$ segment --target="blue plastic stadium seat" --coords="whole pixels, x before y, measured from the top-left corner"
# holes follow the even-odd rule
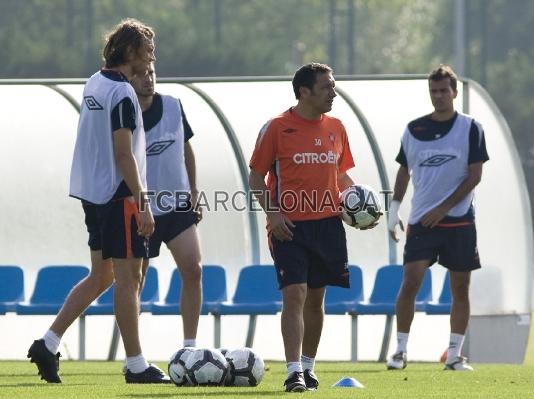
[[[282,301],[281,293],[278,289],[278,285],[275,268],[271,265],[250,265],[242,268],[239,275],[235,293],[231,302],[226,302],[219,305],[213,312],[223,315],[273,315],[281,311]]]
[[[16,305],[16,312],[20,315],[57,315],[69,293],[77,283],[88,275],[89,270],[86,266],[74,265],[54,265],[44,267],[39,270],[36,281],[34,290],[30,299],[29,303],[20,303]]]
[[[17,303],[24,301],[24,280],[23,271],[21,267],[13,265],[0,265],[0,315],[6,314],[6,312],[15,312]]]
[[[159,288],[157,268],[149,266],[146,273],[144,286],[141,295],[141,299],[140,308],[141,312],[150,312],[152,307],[153,303],[159,300]],[[113,307],[114,301],[114,284],[103,293],[85,312],[86,315],[113,315],[114,311]]]
[[[442,290],[437,303],[427,303],[425,310],[427,314],[432,315],[443,315],[450,314],[451,307],[452,301],[450,285],[450,273],[447,271],[444,281],[443,285]]]
[[[355,312],[357,304],[363,301],[363,284],[362,271],[360,267],[355,265],[349,265],[350,277],[350,289],[333,286],[327,286],[325,297],[325,313],[339,315]]]
[[[402,282],[403,274],[403,267],[400,265],[388,265],[380,268],[377,272],[372,292],[368,302],[364,303],[359,303],[356,308],[357,313],[371,315],[395,315],[395,310],[396,298]],[[427,268],[423,281],[416,298],[416,311],[424,311],[427,303],[432,300],[432,285],[430,269]]]
[[[221,303],[227,300],[226,276],[224,267],[218,265],[204,265],[202,269],[202,283],[203,301],[201,309],[201,314],[205,315],[218,308]],[[176,315],[180,314],[180,298],[182,281],[178,269],[175,269],[172,274],[168,292],[163,303],[155,303],[152,307],[152,314],[157,315]]]

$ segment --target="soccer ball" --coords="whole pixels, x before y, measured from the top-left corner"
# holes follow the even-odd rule
[[[168,373],[172,381],[178,386],[189,385],[189,383],[186,377],[186,372],[185,363],[188,358],[196,349],[191,347],[188,347],[181,349],[173,354],[170,361],[168,365]]]
[[[225,355],[229,365],[229,370],[226,379],[226,385],[233,386],[257,386],[261,381],[265,373],[265,367],[264,362],[261,357],[250,348],[243,348],[230,351]]]
[[[188,382],[192,385],[203,385],[214,386],[223,385],[225,381],[228,369],[228,364],[221,352],[216,349],[197,349],[189,355],[185,363],[186,375]]]
[[[373,188],[364,184],[350,186],[341,193],[342,211],[342,218],[345,223],[353,227],[359,228],[366,227],[377,221],[380,215],[381,206],[379,196]]]

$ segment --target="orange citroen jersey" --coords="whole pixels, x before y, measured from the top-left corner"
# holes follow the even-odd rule
[[[320,120],[308,120],[301,117],[291,109],[270,120],[260,131],[249,167],[262,175],[268,174],[267,184],[272,206],[276,206],[293,221],[322,219],[339,214],[339,190],[336,177],[354,166],[353,158],[351,153],[345,128],[340,120],[323,114]]]

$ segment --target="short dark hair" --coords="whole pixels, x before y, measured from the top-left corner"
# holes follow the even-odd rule
[[[296,99],[300,99],[300,93],[299,89],[303,86],[309,88],[311,91],[316,81],[316,75],[323,73],[331,73],[333,72],[332,68],[325,64],[317,63],[310,63],[305,65],[304,65],[297,70],[292,80],[293,89],[295,94]]]
[[[428,81],[440,81],[449,78],[451,88],[456,91],[457,89],[457,82],[458,78],[456,74],[450,65],[441,64],[428,75]]]
[[[123,20],[111,31],[105,36],[106,43],[103,50],[103,57],[106,67],[111,68],[124,64],[127,60],[128,52],[132,50],[137,52],[143,45],[147,41],[153,40],[155,34],[152,28],[135,19],[129,18]]]

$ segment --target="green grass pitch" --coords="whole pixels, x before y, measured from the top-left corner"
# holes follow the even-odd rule
[[[267,362],[268,369],[262,382],[258,387],[245,388],[229,387],[177,387],[173,385],[126,385],[121,374],[122,363],[118,362],[88,361],[89,362],[62,361],[60,374],[63,380],[63,384],[48,384],[38,379],[36,367],[28,362],[18,361],[1,361],[0,366],[0,398],[13,399],[50,398],[181,398],[200,399],[235,398],[244,399],[261,398],[265,399],[288,395],[326,399],[335,398],[472,398],[509,398],[517,399],[534,397],[534,366],[474,364],[475,373],[461,373],[442,370],[442,365],[437,363],[409,363],[408,368],[402,371],[386,371],[383,363],[318,362],[315,369],[321,382],[318,392],[292,393],[284,393],[282,385],[286,376],[285,364],[278,362]],[[363,384],[365,388],[334,388],[330,386],[343,377],[353,377]],[[161,367],[166,370],[166,363],[157,363]]]

